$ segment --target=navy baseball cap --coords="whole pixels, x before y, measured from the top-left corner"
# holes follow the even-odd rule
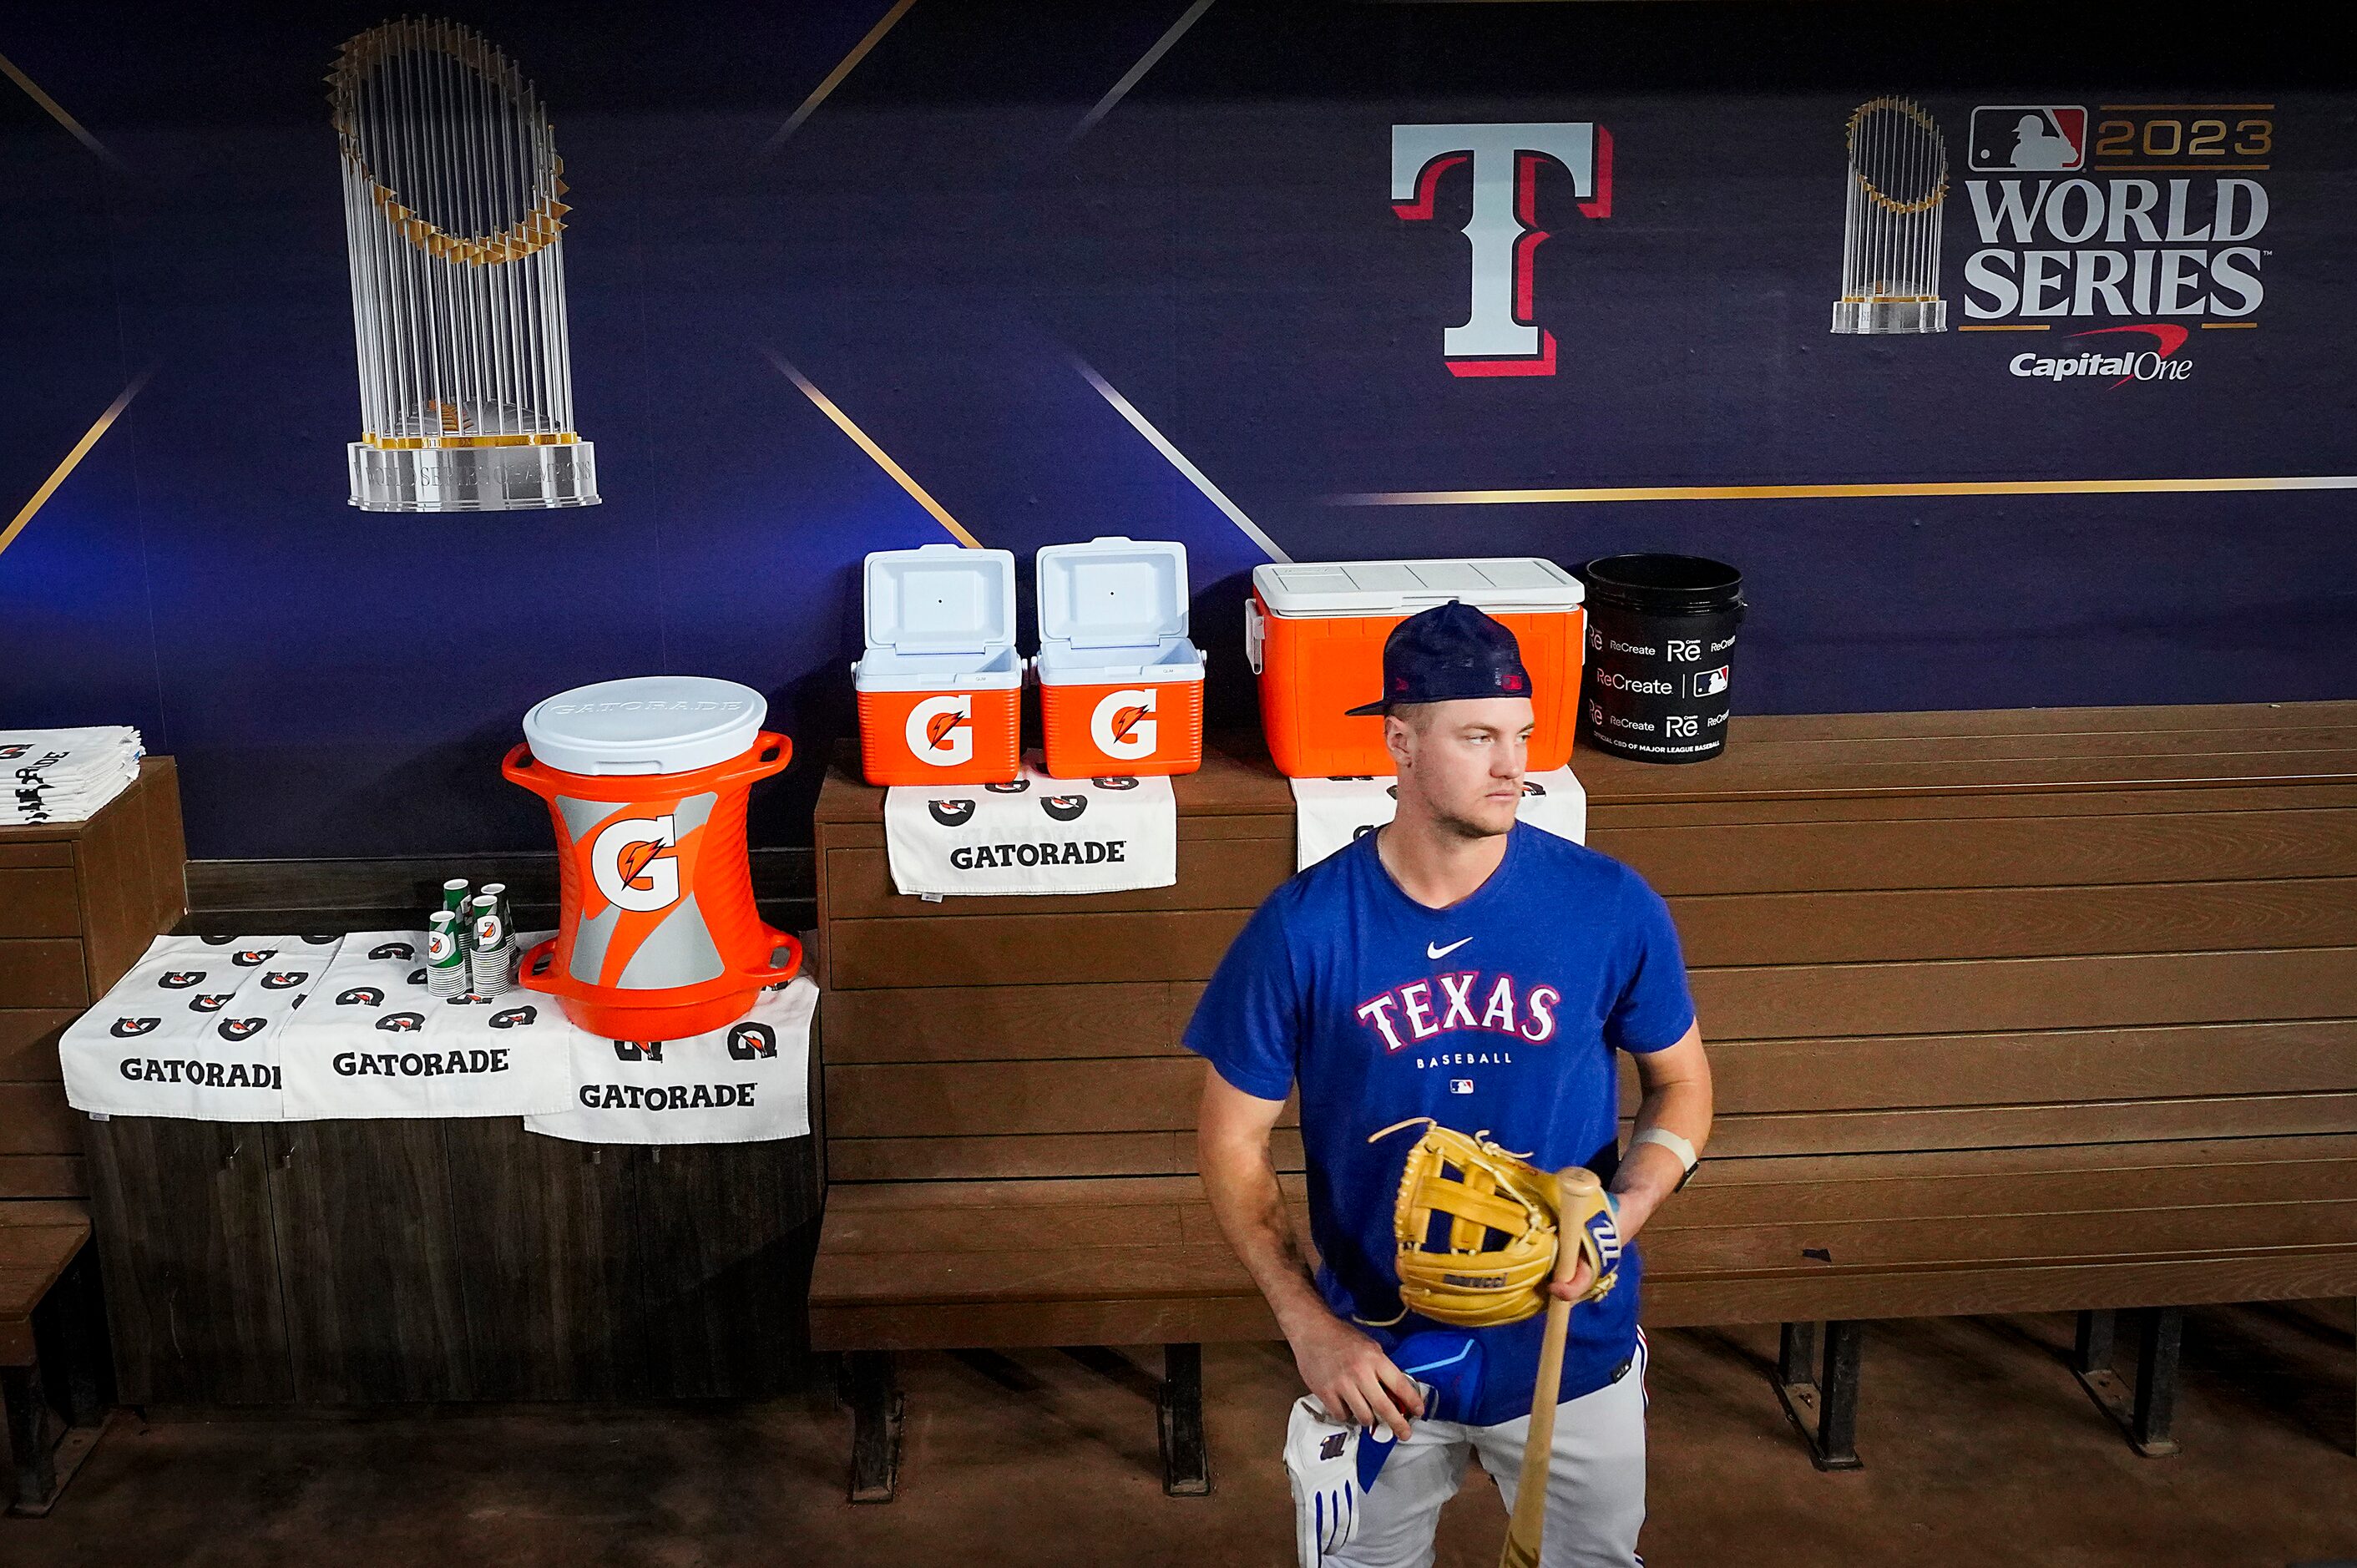
[[[1383,697],[1347,711],[1351,715],[1379,714],[1402,705],[1497,697],[1530,697],[1533,689],[1513,633],[1498,620],[1461,601],[1453,600],[1404,619],[1388,634],[1383,656]]]

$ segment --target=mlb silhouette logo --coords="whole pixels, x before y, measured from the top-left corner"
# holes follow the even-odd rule
[[[1474,1092],[1474,1081],[1469,1079],[1451,1079],[1449,1082],[1449,1090],[1453,1095],[1469,1095]]]
[[[2087,113],[2083,106],[2047,105],[1976,106],[1971,121],[1970,167],[1978,172],[2064,172],[2081,170],[2086,166]]]
[[[1723,666],[1714,670],[1696,672],[1692,678],[1692,695],[1698,697],[1715,695],[1728,689],[1731,666]]]

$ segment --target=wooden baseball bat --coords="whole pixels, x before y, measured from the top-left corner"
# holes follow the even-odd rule
[[[1554,1429],[1566,1337],[1574,1302],[1550,1295],[1515,1502],[1500,1560],[1501,1568],[1537,1568],[1540,1559]],[[1577,1268],[1583,1252],[1569,1226],[1558,1218],[1558,1252],[1553,1280],[1558,1283],[1570,1282]],[[1598,1177],[1585,1167],[1569,1167],[1557,1172],[1558,1217],[1578,1207],[1567,1196],[1585,1187],[1601,1187]]]

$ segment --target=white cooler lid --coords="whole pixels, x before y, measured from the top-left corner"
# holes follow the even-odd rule
[[[1086,542],[1045,546],[1036,553],[1035,575],[1039,627],[1043,644],[1055,641],[1078,649],[1140,649],[1188,635],[1189,589],[1185,546],[1176,542],[1140,542],[1107,535]]]
[[[1014,645],[1016,622],[1014,555],[1009,551],[974,549],[942,542],[909,550],[874,552],[866,556],[864,574],[865,642],[868,648],[890,648],[903,654],[975,653]]]
[[[1414,612],[1455,599],[1489,612],[1565,612],[1583,604],[1584,585],[1564,568],[1544,558],[1484,558],[1261,564],[1252,574],[1254,590],[1272,615],[1300,618],[1366,616]]]
[[[755,745],[766,715],[766,700],[758,691],[733,682],[698,676],[653,676],[616,680],[577,687],[540,702],[525,714],[522,728],[533,757],[552,769],[584,775],[683,773],[720,764],[742,755]]]

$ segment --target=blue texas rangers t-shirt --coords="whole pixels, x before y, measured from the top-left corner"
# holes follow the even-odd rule
[[[1330,1308],[1389,1345],[1421,1328],[1447,1327],[1415,1314],[1382,1328],[1400,1313],[1393,1224],[1399,1177],[1420,1127],[1370,1143],[1370,1135],[1405,1119],[1428,1116],[1466,1134],[1482,1133],[1545,1170],[1583,1164],[1609,1180],[1617,1162],[1618,1081],[1615,1050],[1656,1051],[1680,1040],[1695,1019],[1676,934],[1663,900],[1622,863],[1526,824],[1516,825],[1501,865],[1474,894],[1447,909],[1427,908],[1404,893],[1381,864],[1372,833],[1294,877],[1262,904],[1224,957],[1194,1015],[1184,1042],[1244,1093],[1276,1101],[1299,1085],[1312,1237],[1321,1259],[1318,1283]],[[1566,1401],[1607,1385],[1633,1352],[1641,1260],[1629,1248],[1611,1294],[1573,1310],[1560,1389]],[[1514,1324],[1471,1331],[1484,1343],[1483,1385],[1471,1424],[1491,1425],[1529,1413],[1544,1314]]]

